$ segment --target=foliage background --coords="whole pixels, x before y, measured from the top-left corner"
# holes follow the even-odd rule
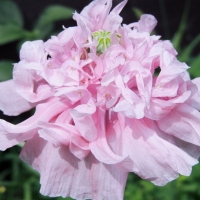
[[[66,27],[77,25],[71,18],[73,10],[80,12],[82,8],[91,1],[87,0],[82,1],[78,0],[71,1],[63,0],[33,0],[17,0],[13,1],[9,0],[0,0],[0,81],[4,81],[8,79],[12,78],[12,63],[19,61],[19,50],[23,41],[41,39],[45,40],[62,30],[62,24]],[[170,0],[130,0],[121,14],[126,24],[136,21],[142,13],[149,13],[154,15],[158,20],[158,25],[156,28],[155,33],[163,36],[162,39],[170,39],[179,53],[178,59],[185,62],[192,67],[189,69],[192,79],[200,75],[200,26],[198,26],[200,19],[199,6],[200,8],[200,1],[196,0],[178,0],[174,1]],[[21,148],[19,145],[0,153],[0,200],[43,200],[47,199],[58,200],[64,200],[60,197],[56,198],[45,197],[39,194],[39,174],[24,163],[18,158]],[[163,187],[159,187],[155,186],[149,182],[141,179],[132,173],[129,175],[124,198],[126,200],[173,200],[177,199],[182,200],[193,200],[200,199],[200,164],[193,168],[192,176],[188,177],[181,176],[176,180]],[[32,111],[21,114],[19,117],[12,117],[4,116],[0,111],[0,117],[15,124],[19,123],[30,116]],[[113,0],[114,5],[118,4],[121,0]],[[68,200],[71,198],[65,198]]]

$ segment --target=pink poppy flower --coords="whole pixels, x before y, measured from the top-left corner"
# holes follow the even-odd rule
[[[74,12],[74,18],[77,22],[77,26],[64,29],[58,36],[54,36],[46,42],[41,41],[25,42],[22,46],[20,53],[20,61],[14,65],[13,80],[0,83],[0,108],[6,115],[17,115],[36,106],[35,114],[20,124],[14,125],[0,119],[0,149],[4,150],[24,141],[26,142],[19,157],[40,173],[41,193],[51,197],[60,196],[65,197],[69,196],[79,200],[89,199],[100,200],[122,200],[127,177],[129,172],[134,172],[142,178],[161,186],[177,178],[180,174],[189,176],[193,165],[197,164],[200,153],[200,99],[199,78],[191,81],[187,72],[188,66],[184,63],[179,62],[176,58],[177,53],[169,41],[162,41],[159,36],[149,35],[158,22],[152,15],[142,15],[138,22],[121,26],[122,18],[118,15],[128,0],[123,1],[111,11],[112,0],[94,0],[79,14]],[[155,71],[158,67],[161,71],[157,76]]]

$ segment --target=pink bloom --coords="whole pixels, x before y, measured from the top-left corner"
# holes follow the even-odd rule
[[[143,15],[138,22],[121,26],[122,18],[118,15],[128,0],[123,1],[111,11],[112,0],[96,0],[84,8],[80,14],[75,13],[74,18],[77,22],[78,26],[65,29],[58,36],[54,36],[46,42],[41,41],[25,42],[20,52],[20,62],[14,65],[13,80],[0,83],[0,108],[6,115],[17,115],[36,106],[36,111],[34,115],[16,126],[0,119],[0,149],[4,150],[26,140],[20,158],[40,172],[41,193],[52,197],[56,196],[69,197],[81,200],[86,199],[105,200],[122,200],[128,172],[134,172],[142,178],[161,186],[177,178],[179,174],[190,175],[193,165],[197,164],[200,153],[200,99],[199,78],[191,81],[187,72],[188,66],[184,63],[179,62],[176,58],[177,53],[170,42],[159,40],[160,36],[150,36],[151,32],[158,22],[152,15]],[[160,67],[161,71],[156,77],[155,70]]]

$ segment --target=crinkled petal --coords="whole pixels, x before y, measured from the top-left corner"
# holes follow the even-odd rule
[[[73,143],[70,143],[69,148],[71,153],[75,156],[81,160],[85,158],[90,152],[91,151],[82,149],[78,146]]]
[[[92,27],[89,27],[93,30],[91,31],[95,31],[98,30],[102,28],[103,24],[108,16],[109,13],[112,6],[112,1],[110,0],[96,0],[92,2],[89,5],[84,8],[80,14],[82,16],[86,19],[87,19],[92,23]]]
[[[38,132],[41,138],[46,139],[48,141],[49,141],[55,145],[58,146],[62,144],[68,146],[70,143],[70,135],[66,130],[61,127],[57,125],[52,123],[42,122],[40,121],[38,124],[41,129]]]
[[[106,138],[109,145],[109,146],[114,153],[118,155],[126,157],[127,155],[124,150],[123,143],[124,136],[123,138],[124,130],[126,125],[125,118],[122,114],[111,111],[107,111],[109,112],[109,118],[107,118],[107,123],[106,121],[107,127]]]
[[[114,10],[110,11],[116,14],[119,14],[127,3],[128,1],[129,0],[125,0],[120,3],[114,8],[112,9]]]
[[[40,172],[41,176],[40,181],[41,185],[41,189],[40,191],[43,195],[47,195],[51,197],[59,196],[66,197],[70,196],[71,197],[78,200],[88,199],[103,200],[101,199],[112,200],[114,199],[119,200],[123,200],[123,194],[127,178],[127,172],[122,171],[117,168],[113,165],[108,165],[101,163],[95,159],[93,155],[89,154],[84,160],[80,160],[72,155],[67,147],[63,146],[57,147],[37,136],[34,137],[34,138],[26,142],[25,146],[24,146],[20,155],[21,159],[32,166],[35,169]]]
[[[13,80],[8,80],[10,81],[1,82],[0,85],[0,110],[2,110],[5,115],[11,115],[13,116],[18,115],[28,110],[29,110],[35,106],[34,104],[30,103],[22,97],[16,92],[15,86]]]
[[[40,121],[47,121],[47,122],[64,110],[66,107],[65,103],[62,102],[57,100],[58,99],[54,99],[44,104],[39,104],[36,109],[36,111],[34,115],[20,124],[16,125],[11,124],[3,120],[0,120],[0,135],[3,135],[3,140],[7,143],[0,147],[1,150],[5,150],[5,149],[10,147],[15,144],[31,139],[37,132],[39,128],[37,124],[39,120]]]
[[[175,108],[167,115],[163,118],[157,122],[160,129],[165,132],[169,134],[173,135],[187,142],[189,142],[196,145],[200,145],[200,122],[199,124],[200,118],[200,113],[195,109],[186,104],[180,104]]]
[[[96,110],[96,108],[92,100],[90,98],[89,101],[88,100],[87,104],[82,104],[77,106],[73,109],[71,109],[71,115],[74,121],[76,127],[80,133],[86,140],[91,141],[95,140],[97,137],[97,130],[95,124],[94,120],[93,122],[92,114],[94,114]]]
[[[34,41],[31,41],[33,42],[27,41],[24,43],[23,44],[20,51],[20,60],[26,60],[28,62],[41,62],[42,60],[42,56],[43,58],[46,54],[44,49],[43,42],[42,40],[38,40]]]
[[[155,27],[157,25],[157,21],[153,15],[147,14],[143,14],[138,22],[136,26],[139,31],[142,32],[146,32],[151,33],[151,32]]]
[[[65,145],[65,146],[69,146],[69,148],[72,154],[76,156],[77,158],[82,159],[86,157],[90,151],[89,150],[89,145],[81,136],[75,126],[71,125],[72,124],[57,123],[53,123],[39,122],[38,124],[41,129],[38,132],[40,137],[50,142],[56,146]]]
[[[198,110],[200,110],[200,78],[196,78],[191,81],[197,86],[198,90],[195,95],[191,98],[190,103],[191,106]]]
[[[41,64],[32,62],[33,63],[27,63],[24,61],[22,61],[17,64],[15,64],[13,72],[13,79],[16,87],[16,91],[24,98],[28,101],[31,102],[37,102],[42,100],[47,99],[53,95],[52,90],[50,86],[45,80],[41,80],[41,77],[40,77],[35,73],[43,68]]]
[[[175,104],[174,103],[170,101],[166,101],[162,99],[155,98],[151,98],[150,104],[148,109],[145,110],[145,117],[147,117],[153,120],[157,120],[161,119],[167,115],[175,106]]]
[[[128,126],[124,132],[125,134],[124,141],[125,141],[124,145],[130,157],[134,163],[133,171],[137,174],[144,179],[150,180],[152,182],[157,185],[164,185],[168,182],[173,180],[178,177],[179,173],[186,175],[190,175],[192,168],[192,166],[198,163],[198,160],[193,158],[175,145],[170,143],[158,136],[154,129],[155,128],[151,120],[136,120],[134,119],[129,121],[129,123],[131,130]]]
[[[161,70],[161,71],[156,81],[156,85],[159,85],[164,84],[169,82],[175,78],[179,76],[180,76],[180,74],[184,72],[189,68],[186,64],[187,63],[182,63],[176,59],[176,57],[168,52],[169,51],[164,50],[161,54],[160,62]]]
[[[90,145],[90,149],[94,156],[100,161],[107,164],[114,164],[119,163],[126,158],[126,155],[122,156],[116,154],[112,151],[107,142],[106,136],[105,117],[105,110],[99,108],[98,113],[98,119],[99,119],[97,123],[98,137],[95,141],[90,142],[89,147]]]
[[[95,126],[95,124],[92,118],[91,114],[85,114],[81,113],[74,109],[72,109],[71,112],[72,117],[74,121],[76,128],[78,129],[80,133],[86,140],[91,141],[95,140],[97,137],[97,130]]]

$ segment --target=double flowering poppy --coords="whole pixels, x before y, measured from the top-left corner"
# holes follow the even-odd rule
[[[112,10],[112,0],[94,0],[79,14],[75,12],[73,16],[77,23],[76,27],[65,28],[58,36],[52,36],[46,43],[40,40],[23,43],[20,53],[20,61],[14,65],[13,79],[5,82],[0,83],[0,109],[7,115],[17,115],[32,108],[36,107],[35,114],[20,124],[14,125],[0,119],[0,149],[4,150],[25,141],[25,144],[19,157],[40,173],[41,193],[52,197],[56,196],[69,197],[79,200],[89,199],[100,200],[122,200],[128,173],[133,172],[141,177],[161,186],[175,179],[181,174],[188,176],[191,172],[193,165],[197,164],[200,153],[200,93],[199,89],[200,79],[191,80],[187,71],[188,67],[185,63],[179,62],[176,57],[177,53],[170,41],[160,40],[160,36],[150,35],[157,23],[156,19],[151,15],[142,15],[139,21],[128,25],[121,25],[123,19],[119,15],[127,0],[123,1]]]

